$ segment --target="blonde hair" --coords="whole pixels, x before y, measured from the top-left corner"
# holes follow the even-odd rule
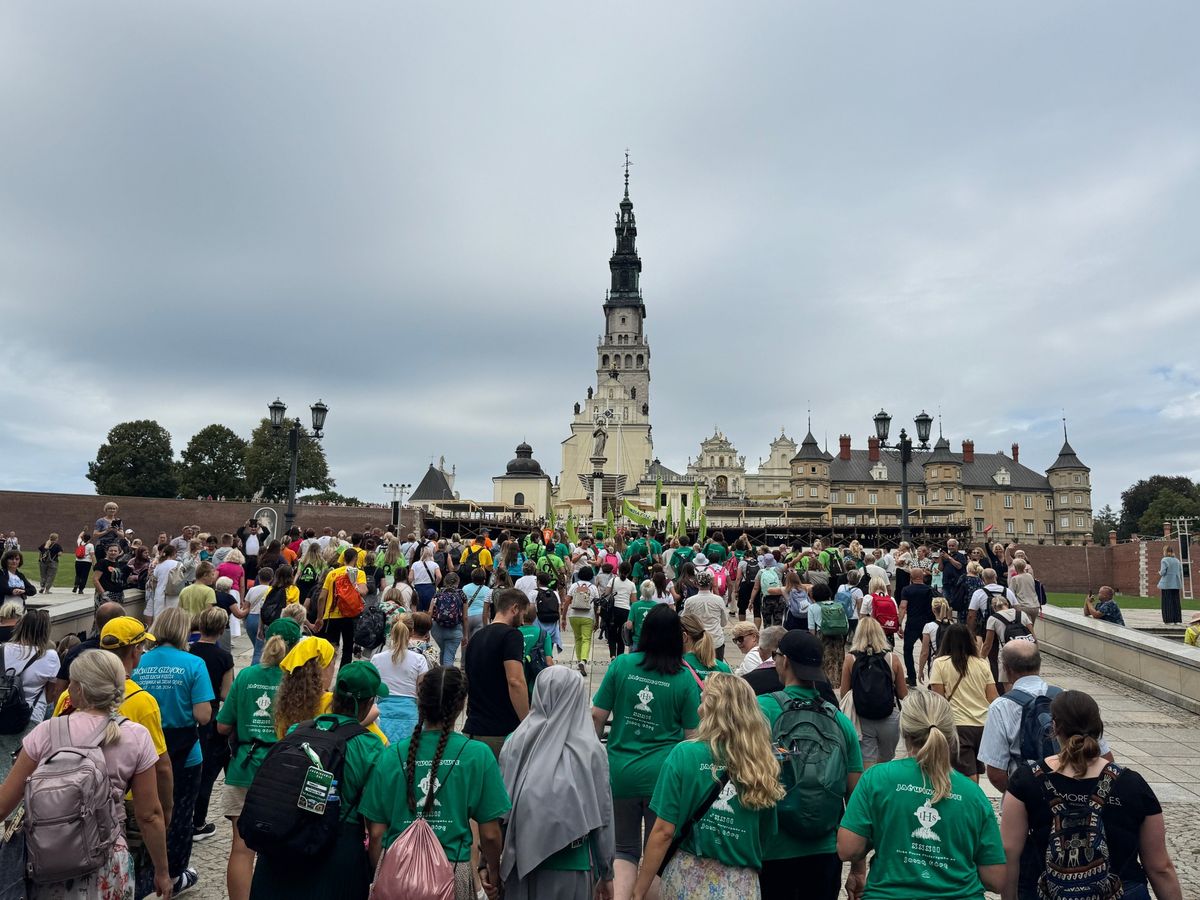
[[[688,613],[681,616],[679,621],[684,631],[692,642],[692,651],[703,667],[710,670],[714,666],[716,659],[714,644],[712,638],[697,617],[693,614]]]
[[[917,761],[924,776],[932,788],[931,804],[935,804],[951,794],[951,760],[958,753],[958,739],[950,703],[942,696],[921,688],[910,688],[901,710],[900,729],[909,752]]]
[[[157,646],[169,645],[181,650],[187,650],[188,636],[190,631],[192,618],[190,614],[178,607],[170,607],[155,617],[153,628]]]
[[[101,650],[87,650],[73,660],[70,669],[70,683],[75,686],[82,709],[100,711],[109,715],[109,721],[100,745],[107,745],[120,742],[120,729],[117,715],[125,697],[125,669],[115,654]]]
[[[209,606],[196,617],[196,628],[205,636],[217,636],[222,635],[228,625],[229,617],[225,610],[216,606]]]
[[[233,564],[242,565],[245,563],[245,557],[243,553],[235,548],[230,551],[225,558],[225,561]]]
[[[972,560],[967,563],[966,570],[966,575],[978,576],[982,576],[983,567],[976,561]]]
[[[853,643],[851,649],[855,651],[870,653],[880,653],[890,650],[885,633],[881,625],[872,617],[865,617],[860,619],[854,633]]]
[[[400,664],[407,652],[407,648],[410,632],[404,616],[399,616],[390,630],[390,639],[392,647],[391,657],[394,664]]]
[[[289,649],[288,645],[279,634],[268,637],[263,649],[259,664],[266,668],[278,667],[280,663],[287,653]]]
[[[950,619],[951,611],[948,601],[942,597],[937,597],[932,602],[931,606],[935,621],[940,622],[946,621]]]
[[[752,634],[759,634],[759,628],[751,621],[739,621],[733,625],[730,637],[734,639]]]
[[[708,744],[714,764],[724,766],[736,787],[739,801],[743,807],[754,811],[774,806],[785,794],[780,781],[780,767],[773,750],[770,733],[749,684],[739,677],[715,671],[707,678],[700,710],[700,720],[697,739]],[[714,769],[713,778],[718,778]]]
[[[869,593],[887,595],[888,593],[888,581],[878,576],[872,576],[869,582]]]
[[[303,630],[308,625],[307,621],[306,612],[302,604],[297,602],[285,604],[280,616],[289,618],[295,621]]]
[[[640,592],[642,600],[648,601],[656,598],[657,594],[656,586],[652,580],[647,579],[642,582],[640,588]]]

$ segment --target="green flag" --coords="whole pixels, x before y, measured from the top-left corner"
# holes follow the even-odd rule
[[[674,526],[672,509],[668,505],[666,516],[664,529],[663,530],[665,536],[670,537],[673,533]]]
[[[611,506],[607,511],[605,523],[605,538],[610,538],[615,536],[615,528],[613,512]]]
[[[649,526],[653,520],[651,516],[643,512],[631,503],[632,502],[626,497],[623,502],[623,515],[636,524],[644,526]]]
[[[705,512],[702,509],[699,515],[699,526],[698,543],[700,543],[702,547],[705,545],[707,534],[707,525]]]
[[[566,522],[565,528],[567,536],[571,544],[578,544],[579,538],[573,515],[573,511],[569,511]]]
[[[655,518],[658,519],[662,503],[662,479],[660,474],[656,479],[655,504]]]

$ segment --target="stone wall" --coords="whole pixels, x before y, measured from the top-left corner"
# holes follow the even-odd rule
[[[89,531],[103,512],[103,505],[110,500],[119,504],[123,527],[134,529],[134,535],[148,542],[155,540],[160,531],[176,537],[184,525],[199,525],[203,531],[212,533],[233,532],[263,506],[275,509],[282,530],[286,504],[257,504],[245,502],[186,500],[50,493],[0,491],[0,528],[3,532],[16,531],[23,550],[33,550],[52,532],[57,532],[63,545],[72,553],[76,535],[86,527]],[[312,527],[319,532],[325,527],[352,532],[375,526],[386,527],[391,521],[391,509],[378,507],[343,507],[300,504],[296,508],[296,524],[302,528]],[[420,510],[407,508],[401,511],[402,530],[418,527]]]
[[[1120,593],[1135,596],[1158,597],[1158,573],[1166,542],[1160,539],[1103,546],[1065,546],[1031,545],[1023,547],[1036,575],[1050,592],[1085,592],[1109,584]]]

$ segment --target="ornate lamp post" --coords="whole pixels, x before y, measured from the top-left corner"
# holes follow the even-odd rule
[[[908,489],[908,478],[907,467],[912,459],[913,442],[902,427],[897,445],[890,445],[887,441],[892,417],[882,409],[874,418],[876,432],[881,448],[898,450],[901,467],[901,541],[910,541]],[[918,449],[925,450],[929,447],[928,440],[930,435],[933,418],[923,409],[914,419],[917,430],[917,436],[920,443]]]
[[[288,436],[288,446],[290,454],[290,470],[288,490],[288,502],[285,514],[285,530],[289,532],[294,523],[295,513],[294,508],[297,489],[297,475],[301,424],[298,418],[290,420]],[[320,439],[329,407],[319,400],[310,407],[313,433],[314,437]],[[277,433],[285,423],[286,406],[278,397],[273,403],[269,404],[270,424]]]

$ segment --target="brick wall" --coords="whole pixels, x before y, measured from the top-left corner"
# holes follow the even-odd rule
[[[199,525],[204,532],[233,532],[258,510],[268,506],[276,511],[282,530],[286,504],[256,504],[243,502],[183,500],[68,494],[0,491],[0,528],[6,535],[9,530],[16,531],[24,550],[33,550],[52,532],[58,532],[63,545],[72,553],[76,535],[86,527],[89,531],[103,512],[103,505],[110,500],[119,504],[124,527],[133,529],[136,536],[151,543],[161,531],[177,537],[184,525]],[[296,507],[296,524],[302,528],[312,527],[319,532],[325,527],[352,532],[371,526],[385,527],[392,521],[389,508],[317,506],[302,504]],[[419,525],[419,511],[408,507],[401,512],[402,531]]]
[[[1114,546],[1066,546],[1030,545],[1023,548],[1036,574],[1050,592],[1085,592],[1106,584],[1125,595],[1159,597],[1157,586],[1159,566],[1166,544],[1161,540],[1122,543]]]

